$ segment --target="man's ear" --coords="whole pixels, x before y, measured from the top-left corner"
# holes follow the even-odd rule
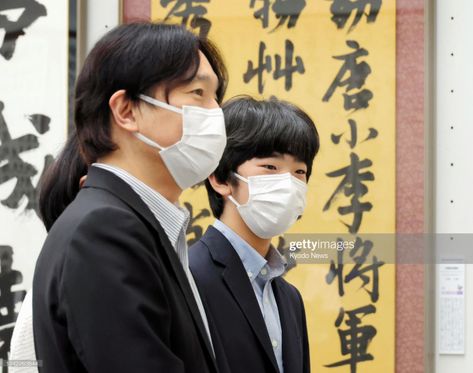
[[[119,90],[112,95],[109,100],[109,105],[114,122],[122,129],[130,132],[134,132],[138,130],[138,127],[136,122],[135,117],[134,103],[127,96],[125,90]]]
[[[218,181],[215,175],[216,174],[211,174],[208,178],[209,182],[214,190],[218,193],[224,197],[231,195],[232,191],[231,192],[231,187],[228,182],[224,182],[222,183]]]

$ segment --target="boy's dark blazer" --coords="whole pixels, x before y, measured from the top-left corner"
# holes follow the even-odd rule
[[[236,373],[275,373],[279,371],[266,326],[254,291],[240,258],[226,237],[211,225],[202,238],[189,249],[190,266],[201,295],[204,299],[212,336],[221,342],[216,350],[217,362],[221,371]],[[279,312],[282,330],[282,344],[284,373],[310,373],[310,361],[305,313],[302,299],[297,289],[279,276],[273,280],[272,285]]]
[[[87,372],[92,373],[130,373],[170,372],[175,373],[213,373],[217,371],[215,361],[203,323],[186,275],[176,253],[163,229],[147,206],[125,181],[105,170],[91,166],[85,185],[51,229],[37,262],[33,286],[33,323],[36,354],[42,365],[39,372],[52,373]]]

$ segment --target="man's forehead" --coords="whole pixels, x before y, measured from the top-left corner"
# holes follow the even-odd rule
[[[194,78],[194,80],[207,81],[217,80],[217,78],[215,74],[212,75],[208,73],[198,73]]]
[[[195,82],[202,82],[210,84],[213,84],[216,88],[218,85],[218,79],[215,73],[211,70],[211,72],[198,72],[192,81]]]

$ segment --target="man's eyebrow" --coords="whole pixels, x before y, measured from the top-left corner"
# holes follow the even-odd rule
[[[212,83],[215,87],[215,89],[216,91],[219,84],[218,79],[219,78],[215,79],[213,78],[215,77],[209,74],[197,74],[192,81],[195,82],[199,82],[199,81]]]
[[[193,81],[194,80],[208,81],[212,80],[210,75],[208,74],[198,74],[194,77]]]

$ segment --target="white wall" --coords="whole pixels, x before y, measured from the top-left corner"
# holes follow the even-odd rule
[[[82,8],[83,22],[83,29],[80,35],[86,39],[82,42],[85,47],[84,51],[87,53],[94,45],[98,39],[109,30],[119,24],[120,20],[120,0],[79,0],[80,5]]]
[[[8,127],[11,137],[15,139],[27,135],[37,136],[38,147],[19,154],[22,160],[35,168],[38,173],[31,178],[32,185],[36,187],[44,167],[44,156],[55,155],[66,139],[67,121],[68,37],[68,2],[51,0],[43,0],[39,3],[45,8],[45,13],[23,31],[26,33],[18,38],[13,56],[8,60],[0,56],[0,101],[4,104],[3,117]],[[22,272],[23,281],[12,288],[12,290],[25,290],[31,287],[36,258],[42,246],[46,233],[44,226],[33,210],[27,208],[28,200],[24,195],[15,209],[0,205],[0,244],[13,247],[13,269]],[[34,114],[41,114],[50,118],[49,130],[42,134],[36,131],[27,118]],[[6,199],[14,191],[18,179],[14,178],[0,185],[0,200]],[[15,22],[25,10],[21,7],[14,11],[1,12],[11,21]],[[4,33],[0,37],[3,44]]]
[[[435,172],[435,228],[437,233],[473,233],[473,23],[470,18],[473,13],[473,0],[435,0],[435,60],[436,70],[434,75],[436,88],[435,97],[435,124],[436,140],[433,151],[436,159]],[[439,339],[439,277],[437,271],[436,314],[436,328],[435,333],[437,337],[436,362],[436,373],[460,373],[473,372],[473,320],[467,315],[473,315],[473,267],[471,260],[467,260],[465,278],[465,353],[458,355],[446,355],[438,353]],[[455,245],[453,240],[450,244]]]

